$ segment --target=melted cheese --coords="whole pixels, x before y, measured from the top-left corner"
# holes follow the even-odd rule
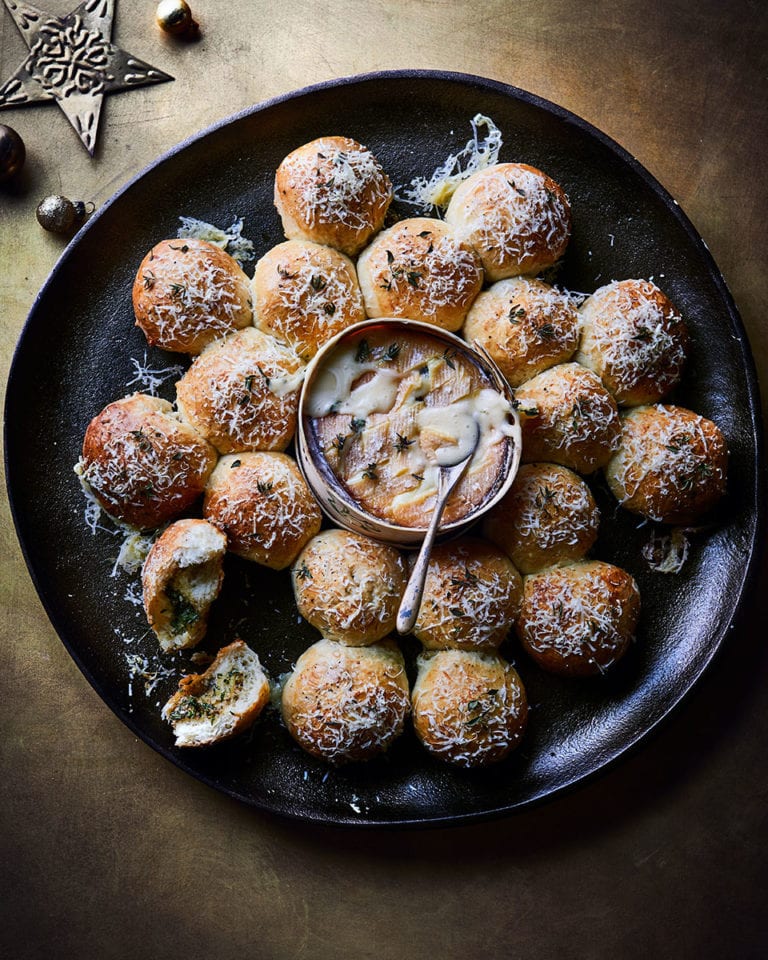
[[[406,526],[426,526],[436,490],[440,467],[457,463],[470,453],[478,430],[480,435],[476,450],[448,514],[455,520],[475,509],[493,487],[506,452],[505,441],[512,433],[509,402],[491,386],[484,374],[459,352],[447,348],[444,340],[425,334],[410,334],[408,340],[396,344],[384,330],[372,330],[324,357],[307,397],[306,406],[322,454],[353,500],[369,513]]]
[[[478,113],[471,120],[473,135],[463,148],[455,154],[450,154],[443,163],[439,165],[429,178],[417,177],[407,185],[396,187],[395,198],[407,204],[421,208],[426,211],[434,208],[444,211],[458,186],[476,172],[498,163],[499,153],[503,143],[501,131],[490,117]],[[485,128],[487,134],[481,139],[479,131],[481,127]]]

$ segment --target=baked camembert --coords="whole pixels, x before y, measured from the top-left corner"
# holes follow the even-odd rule
[[[470,454],[478,429],[479,443],[461,483],[447,502],[443,523],[458,522],[481,506],[495,490],[504,467],[513,430],[510,401],[496,389],[489,375],[472,359],[466,347],[452,347],[451,342],[422,331],[418,324],[407,325],[385,321],[347,335],[320,359],[305,400],[304,413],[309,441],[330,479],[363,511],[400,527],[426,528],[433,512],[440,467],[457,463]]]

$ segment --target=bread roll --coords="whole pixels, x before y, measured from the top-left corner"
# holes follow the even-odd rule
[[[134,394],[110,404],[90,422],[84,438],[82,455],[76,470],[105,511],[113,517],[139,529],[155,528],[178,516],[200,496],[216,463],[216,451],[190,426],[181,422],[167,401],[141,394]]]
[[[550,569],[524,578],[524,598],[521,612],[516,624],[517,633],[524,648],[542,669],[552,673],[568,676],[592,676],[603,672],[625,654],[633,637],[639,614],[640,598],[638,589],[632,577],[622,569],[599,560]]]
[[[406,583],[405,564],[399,551],[361,535],[340,529],[332,529],[320,533],[308,543],[293,565],[292,574],[293,586],[299,613],[326,637],[352,646],[372,644],[394,631],[400,602]]]
[[[150,625],[165,652],[196,646],[205,635],[209,610],[220,590],[223,580],[223,560],[226,549],[226,537],[214,526],[202,519],[184,519],[171,524],[154,543],[143,566],[142,579],[144,608]]]
[[[285,569],[294,561],[304,546],[321,528],[321,512],[294,461],[283,453],[247,452],[221,458],[206,487],[203,509],[204,516],[226,534],[230,552],[276,570]]]
[[[324,638],[302,654],[284,687],[282,697],[282,715],[288,731],[301,747],[312,755],[335,764],[368,759],[386,750],[401,733],[410,708],[408,684],[402,654],[392,641],[365,647],[350,647]]]
[[[176,385],[177,403],[181,416],[223,454],[251,450],[285,450],[295,434],[299,393],[304,373],[304,366],[292,350],[257,329],[248,328],[208,345]]]
[[[506,757],[521,741],[527,723],[527,701],[524,688],[517,673],[512,666],[496,656],[457,650],[448,650],[420,657],[418,677],[412,693],[413,724],[417,736],[428,751],[440,759],[467,768],[478,767],[497,762]]]
[[[516,391],[523,438],[522,462],[551,461],[585,474],[605,465],[618,447],[621,431],[618,409],[614,400],[595,373],[574,362],[552,367],[523,384]]]
[[[519,610],[522,597],[522,579],[511,562],[498,548],[483,540],[473,537],[463,537],[434,547],[429,563],[423,598],[413,632],[426,649],[460,649],[473,651],[492,650],[498,647],[505,638]]]
[[[207,746],[232,737],[250,727],[263,710],[270,698],[270,686],[257,655],[240,639],[219,650],[215,659],[204,673],[185,676],[179,681],[179,689],[163,707],[162,718],[172,724],[177,747]]]
[[[656,285],[647,280],[624,280],[603,286],[584,302],[580,309],[582,336],[579,352],[574,359],[596,372],[619,405],[649,404],[662,399],[679,381],[686,358],[688,335],[686,325],[674,305]]]
[[[552,463],[534,463],[521,466],[513,485],[503,499],[489,512],[483,523],[483,534],[501,548],[523,574],[534,573],[551,566],[574,562],[583,558],[592,547],[597,537],[600,519],[600,512],[588,487],[581,478],[567,468]]]
[[[498,282],[480,295],[470,309],[462,334],[471,343],[475,340],[488,351],[512,386],[516,387],[548,368],[571,359],[579,343],[579,318],[571,298],[539,280],[513,278]]]
[[[453,195],[445,214],[446,222],[455,228],[459,237],[472,245],[481,257],[486,276],[492,282],[516,275],[534,275],[553,265],[563,256],[570,237],[571,219],[569,202],[561,187],[543,172],[529,165],[516,163],[501,163],[477,172],[461,183]]]
[[[691,523],[711,509],[724,493],[726,487],[728,452],[725,437],[713,422],[685,408],[670,405],[639,406],[623,414],[621,419],[622,433],[618,449],[605,467],[605,475],[610,489],[625,509],[653,520],[680,524]]]
[[[141,263],[133,287],[133,303],[137,326],[142,329],[150,345],[187,354],[197,354],[208,344],[230,332],[251,325],[252,309],[248,278],[234,259],[216,245],[197,239],[163,240],[154,246]]]
[[[479,256],[470,245],[459,240],[452,227],[439,219],[415,218],[400,221],[377,236],[359,257],[357,268],[368,317],[400,317],[425,322],[452,331],[460,328],[472,303],[480,291],[483,281],[483,270]]]
[[[354,265],[348,257],[332,248],[301,240],[290,240],[275,246],[258,261],[252,283],[254,310],[254,324],[261,330],[288,344],[307,363],[321,346],[346,327],[367,319]]]
[[[333,247],[354,257],[382,226],[393,195],[391,182],[372,152],[349,137],[329,136],[315,140],[292,151],[281,163],[276,174],[274,200],[287,238],[313,241]]]

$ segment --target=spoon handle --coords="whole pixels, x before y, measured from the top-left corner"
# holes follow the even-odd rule
[[[444,509],[446,501],[444,494],[436,505],[430,524],[414,565],[401,601],[397,617],[396,626],[398,633],[405,634],[410,632],[417,618],[421,604],[429,562],[433,545]]]

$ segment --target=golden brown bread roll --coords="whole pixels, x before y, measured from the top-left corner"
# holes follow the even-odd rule
[[[522,579],[509,558],[491,543],[474,537],[463,537],[434,547],[429,563],[423,598],[413,632],[426,649],[458,649],[474,651],[493,650],[504,640],[519,610],[522,598]]]
[[[460,329],[469,308],[482,288],[483,270],[479,256],[470,245],[459,240],[452,227],[440,220],[425,218],[414,218],[400,221],[377,236],[358,258],[357,268],[368,317],[400,317],[425,322],[452,331]]]
[[[522,462],[549,461],[561,464],[581,473],[589,473],[606,464],[618,446],[621,430],[618,409],[614,400],[595,374],[575,362],[552,367],[518,387],[515,394],[520,414],[523,439]]]
[[[216,527],[202,519],[183,519],[171,524],[154,543],[145,561],[142,571],[143,603],[149,623],[165,652],[192,647],[198,644],[205,635],[209,610],[220,590],[223,580],[223,560],[226,549],[226,538]]]
[[[385,750],[401,733],[410,708],[408,684],[402,654],[392,641],[364,647],[351,647],[324,638],[302,653],[284,687],[282,697],[282,715],[289,732],[302,748],[312,755],[336,764],[367,759]]]
[[[429,752],[441,759],[466,768],[482,766],[502,760],[520,743],[526,726],[528,709],[525,691],[518,675],[512,666],[496,656],[457,650],[447,650],[420,657],[418,677],[412,693],[412,704],[414,729],[419,739]]]
[[[575,359],[598,374],[619,405],[649,404],[662,399],[679,381],[686,358],[688,335],[686,325],[674,305],[656,285],[647,280],[624,280],[606,285],[595,292],[581,305],[582,337],[580,347]]]
[[[571,359],[579,344],[579,318],[571,298],[541,281],[518,277],[497,282],[478,297],[470,310],[462,332],[467,341],[480,343],[495,361],[511,385],[516,387],[549,367],[566,362]]]
[[[305,368],[293,351],[265,333],[251,327],[209,344],[175,386],[180,415],[223,454],[251,450],[285,450],[295,433],[299,391]]]
[[[292,571],[293,586],[299,613],[326,637],[352,646],[372,644],[395,630],[397,613],[406,582],[405,565],[399,550],[354,533],[339,528],[320,532],[310,540],[294,563]]]
[[[692,522],[711,509],[724,493],[726,486],[728,452],[725,438],[717,426],[710,420],[682,407],[660,404],[633,408],[621,416],[622,429],[620,446],[604,469],[609,488],[625,509],[657,521],[682,524]]]
[[[140,529],[150,529],[178,516],[200,496],[217,460],[216,450],[187,424],[181,422],[167,401],[141,394],[134,394],[110,404],[90,422],[84,438],[82,455],[76,470],[105,511],[113,517]]]
[[[625,654],[633,637],[640,610],[640,595],[634,580],[626,571],[605,562],[591,561],[554,568],[524,578],[524,598],[516,629],[523,647],[543,670],[567,676],[592,676],[603,672]]]
[[[551,566],[574,562],[583,558],[591,548],[597,537],[600,519],[600,512],[588,487],[581,478],[565,467],[549,463],[532,463],[522,465],[511,489],[486,517],[483,523],[483,534],[501,548],[523,574],[534,573]]]
[[[348,137],[329,136],[317,139],[294,150],[281,162],[276,174],[274,200],[287,238],[308,240],[333,247],[351,256],[356,255],[382,226],[393,195],[391,182],[371,151]]]
[[[458,236],[470,243],[480,255],[486,276],[491,282],[517,275],[534,275],[555,264],[564,255],[571,233],[571,219],[569,202],[562,188],[543,172],[527,164],[501,163],[477,172],[461,183],[453,195],[445,214],[446,222],[456,229]]]
[[[285,454],[268,452],[247,452],[223,457],[212,474],[206,488],[203,508],[204,516],[226,534],[229,550],[238,555],[276,570],[284,569],[292,563],[309,539],[319,531],[321,523],[320,510],[293,460]]]
[[[179,681],[179,689],[163,707],[162,718],[172,724],[177,747],[207,746],[232,737],[251,726],[263,710],[270,698],[270,686],[257,655],[240,639],[220,650],[212,663],[204,673],[185,676]]]
[[[163,240],[154,246],[141,263],[133,287],[133,303],[137,326],[143,330],[150,345],[187,354],[197,354],[209,343],[237,329],[249,326],[252,321],[252,308],[248,278],[234,259],[216,245],[197,239]]]
[[[354,263],[343,254],[329,247],[301,240],[290,240],[273,247],[257,263],[252,285],[254,308],[254,323],[258,328],[291,346],[304,362],[308,362],[322,345],[346,327],[367,319]]]

